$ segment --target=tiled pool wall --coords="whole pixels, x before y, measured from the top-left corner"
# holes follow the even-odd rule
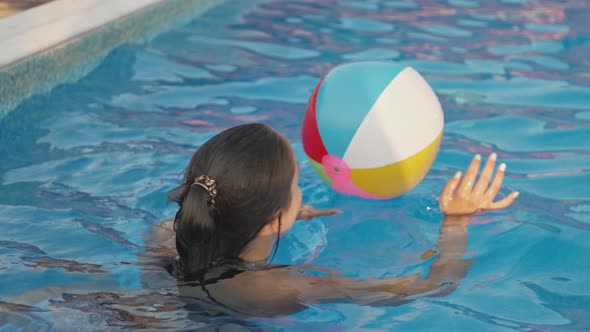
[[[27,58],[15,64],[4,67],[0,66],[0,118],[4,117],[7,113],[14,109],[25,99],[33,95],[45,93],[58,85],[76,81],[83,77],[99,65],[104,58],[116,47],[127,42],[141,43],[150,40],[159,34],[177,26],[187,23],[204,11],[227,0],[169,0],[159,2],[130,15],[115,18],[111,23],[102,26],[36,54],[32,54]]]

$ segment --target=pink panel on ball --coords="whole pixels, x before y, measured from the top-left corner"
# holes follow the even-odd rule
[[[322,165],[326,174],[332,181],[332,188],[338,192],[344,194],[349,194],[365,198],[380,199],[384,199],[386,198],[369,193],[363,190],[351,182],[352,172],[349,166],[340,158],[336,156],[327,154],[322,159]]]

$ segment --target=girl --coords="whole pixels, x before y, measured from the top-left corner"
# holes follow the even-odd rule
[[[489,157],[477,182],[476,180],[482,157],[475,156],[464,176],[459,172],[447,182],[440,198],[440,207],[445,216],[440,231],[436,254],[427,276],[423,279],[416,275],[394,278],[362,280],[337,276],[329,272],[324,276],[311,275],[304,266],[300,267],[269,264],[279,243],[281,235],[289,231],[296,219],[306,219],[340,212],[336,210],[319,211],[309,206],[301,207],[302,197],[298,182],[298,166],[289,142],[277,132],[262,124],[248,124],[226,130],[206,142],[193,156],[186,171],[183,184],[169,193],[169,199],[178,203],[179,209],[173,221],[168,221],[154,229],[154,236],[164,250],[178,255],[172,271],[179,279],[178,287],[182,298],[203,308],[210,308],[236,314],[269,316],[293,313],[311,304],[326,302],[343,301],[372,305],[395,305],[409,301],[421,295],[438,296],[446,294],[454,289],[458,280],[465,275],[470,262],[462,259],[466,247],[467,225],[472,215],[477,212],[503,208],[511,204],[519,194],[514,192],[498,202],[494,202],[504,176],[506,164],[500,164],[491,184],[496,158],[495,153]],[[176,253],[172,247],[175,242]]]

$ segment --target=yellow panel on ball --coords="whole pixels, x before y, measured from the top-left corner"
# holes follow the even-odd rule
[[[360,188],[369,193],[381,197],[385,199],[397,196],[409,190],[419,183],[425,176],[433,162],[437,154],[443,134],[442,131],[431,144],[417,153],[399,162],[381,167],[366,169],[351,169],[352,174],[351,181]]]

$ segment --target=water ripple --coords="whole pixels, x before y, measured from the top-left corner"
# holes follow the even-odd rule
[[[431,331],[435,321],[440,331],[582,330],[587,327],[590,267],[586,258],[590,228],[590,69],[588,58],[589,8],[581,1],[495,1],[453,0],[434,2],[379,0],[246,0],[225,2],[193,22],[140,45],[123,45],[84,79],[30,99],[0,121],[0,312],[16,329],[118,328],[171,329],[224,328],[283,330],[396,330]],[[424,298],[396,307],[372,307],[343,303],[320,304],[289,316],[245,321],[188,308],[177,297],[174,281],[154,265],[144,266],[145,235],[152,224],[173,216],[177,208],[165,200],[167,191],[177,185],[194,150],[223,128],[253,121],[268,123],[290,139],[300,164],[303,200],[321,207],[341,207],[345,214],[294,225],[293,231],[281,240],[277,263],[310,263],[351,276],[382,277],[428,272],[430,261],[421,259],[422,253],[435,248],[441,216],[437,206],[437,195],[449,176],[469,163],[473,153],[498,152],[499,160],[508,164],[504,191],[517,190],[522,193],[513,207],[503,211],[475,216],[470,229],[467,257],[475,261],[454,292],[441,298]],[[368,201],[337,195],[319,179],[306,157],[301,144],[301,122],[308,97],[322,75],[338,63],[373,59],[394,59],[421,72],[439,96],[445,112],[446,124],[444,142],[430,173],[413,191],[395,200],[383,202]]]

